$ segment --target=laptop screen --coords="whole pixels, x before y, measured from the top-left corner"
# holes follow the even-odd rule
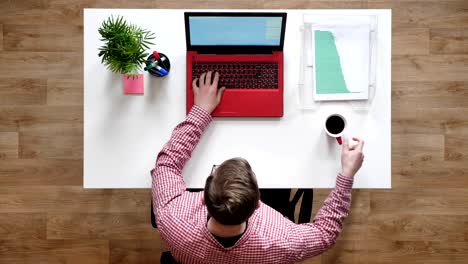
[[[280,46],[283,20],[283,16],[267,16],[263,17],[259,16],[192,16],[188,17],[191,46]]]

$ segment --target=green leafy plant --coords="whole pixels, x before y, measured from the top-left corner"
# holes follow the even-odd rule
[[[102,37],[101,41],[106,42],[103,46],[99,48],[99,57],[102,57],[102,62],[110,71],[118,73],[136,76],[141,69],[141,64],[145,63],[148,53],[145,53],[145,50],[149,49],[149,45],[153,44],[150,40],[155,38],[153,33],[126,22],[120,15],[116,19],[112,16],[106,20],[98,30]]]

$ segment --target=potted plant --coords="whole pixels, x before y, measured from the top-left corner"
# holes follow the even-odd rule
[[[128,23],[119,15],[116,19],[112,16],[106,20],[98,30],[105,45],[99,48],[99,57],[102,57],[102,63],[112,72],[123,74],[124,86],[124,94],[139,94],[143,93],[143,74],[140,74],[141,66],[145,61],[148,54],[144,51],[149,49],[149,45],[154,45],[150,40],[155,39],[154,34],[135,25]]]

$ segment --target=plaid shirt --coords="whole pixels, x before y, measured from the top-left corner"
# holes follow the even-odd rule
[[[199,107],[194,106],[184,121],[176,127],[169,141],[158,155],[154,172],[152,176],[152,191],[154,210],[160,235],[167,245],[175,259],[182,263],[213,263],[217,264],[238,263],[292,263],[321,254],[333,245],[342,229],[342,224],[349,211],[351,200],[351,193],[353,178],[338,175],[335,188],[326,199],[323,206],[318,212],[312,223],[302,224],[295,224],[272,208],[262,203],[249,219],[246,231],[233,247],[225,248],[219,243],[207,229],[207,208],[202,203],[203,192],[192,193],[187,191],[182,174],[182,170],[206,128],[212,120],[211,115]]]

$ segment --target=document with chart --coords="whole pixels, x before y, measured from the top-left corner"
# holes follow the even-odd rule
[[[370,22],[366,18],[354,19],[346,19],[333,19],[312,25],[313,65],[314,73],[314,100],[320,101],[329,100],[367,100],[369,91],[370,39]]]

